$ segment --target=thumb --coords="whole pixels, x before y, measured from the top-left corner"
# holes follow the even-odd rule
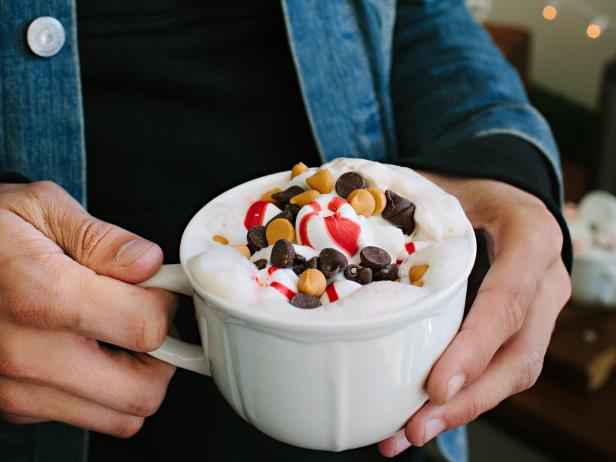
[[[62,235],[66,237],[60,245],[69,256],[79,263],[93,270],[98,274],[107,276],[130,283],[137,283],[142,282],[154,275],[160,269],[163,259],[163,253],[159,246],[152,242],[112,224],[100,220],[83,211],[79,211],[69,220],[70,228],[63,230]]]
[[[99,220],[92,216],[60,186],[47,181],[22,185],[16,185],[11,188],[4,188],[0,200],[0,208],[6,208],[31,224],[60,247],[64,253],[80,264],[93,270],[98,274],[131,283],[139,283],[154,275],[160,268],[163,258],[162,250],[155,244],[119,227]]]

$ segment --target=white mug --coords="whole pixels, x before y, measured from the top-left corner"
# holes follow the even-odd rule
[[[616,235],[616,197],[606,192],[600,191],[594,191],[585,195],[579,206],[579,212],[573,223],[570,224],[570,229],[574,243],[574,256],[572,272],[573,291],[572,296],[574,300],[593,306],[597,305],[612,309],[616,308],[616,249],[610,249],[593,246],[591,238],[591,227],[607,232],[610,237]],[[581,248],[577,246],[582,242]]]
[[[451,286],[415,303],[411,309],[400,309],[376,315],[333,320],[284,318],[233,304],[203,290],[194,281],[186,265],[190,258],[201,253],[210,242],[211,236],[205,237],[204,230],[211,229],[209,213],[220,210],[220,205],[240,191],[245,196],[257,197],[288,179],[288,171],[252,180],[224,193],[207,204],[193,217],[182,236],[179,265],[165,265],[158,274],[141,285],[147,287],[158,287],[192,296],[203,345],[193,345],[168,337],[160,348],[150,354],[166,362],[212,377],[221,393],[240,416],[266,434],[285,443],[309,449],[339,451],[373,444],[394,434],[426,402],[425,382],[432,366],[458,331],[463,315],[468,276],[473,266],[476,246],[473,230],[469,223],[466,234],[471,250],[464,271]]]

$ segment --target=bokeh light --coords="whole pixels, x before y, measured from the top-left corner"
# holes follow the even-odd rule
[[[553,5],[546,5],[543,10],[543,16],[546,20],[551,21],[557,18],[558,12],[557,8]]]

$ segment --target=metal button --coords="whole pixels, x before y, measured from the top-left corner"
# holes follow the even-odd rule
[[[44,16],[46,17],[40,17],[31,22],[27,30],[27,42],[32,52],[41,57],[49,57],[53,56],[59,52],[65,43],[65,31],[63,25],[54,17]]]

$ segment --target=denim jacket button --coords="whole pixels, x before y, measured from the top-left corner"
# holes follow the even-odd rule
[[[65,31],[63,25],[56,18],[46,16],[38,18],[31,22],[27,30],[27,39],[28,45],[32,52],[41,57],[49,57],[53,56],[59,52],[65,43]]]

